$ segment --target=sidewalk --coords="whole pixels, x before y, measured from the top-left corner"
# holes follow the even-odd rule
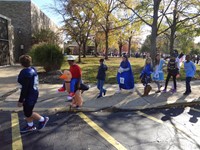
[[[200,80],[196,80],[191,82],[192,89],[192,93],[187,96],[182,95],[185,91],[185,82],[177,82],[178,87],[176,93],[172,94],[169,92],[165,93],[161,93],[155,94],[156,89],[157,91],[156,85],[152,82],[152,90],[149,96],[141,97],[144,88],[142,84],[135,84],[135,92],[131,93],[127,91],[123,91],[119,94],[114,94],[117,88],[117,84],[115,85],[104,85],[107,90],[106,96],[98,99],[95,98],[98,96],[98,91],[95,85],[91,85],[91,88],[87,91],[82,94],[84,102],[82,107],[77,109],[73,109],[72,111],[92,111],[107,110],[111,111],[120,110],[140,110],[152,108],[168,107],[172,107],[180,105],[187,105],[200,104],[200,92],[199,90]],[[16,82],[16,78],[20,70],[21,70],[20,66],[16,65],[17,66],[0,67],[0,110],[5,111],[19,111],[23,109],[18,107],[17,106],[17,102],[20,94],[20,90],[18,89],[18,85]],[[70,107],[65,105],[70,103],[66,101],[66,93],[58,93],[57,90],[61,85],[59,84],[39,84],[40,93],[39,98],[35,108],[36,111],[71,111]],[[169,90],[172,84],[170,81],[168,88]]]

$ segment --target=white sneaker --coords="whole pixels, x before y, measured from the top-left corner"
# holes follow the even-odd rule
[[[67,100],[69,101],[73,99],[73,97],[69,96],[67,96]]]
[[[130,93],[134,93],[135,89],[134,88],[132,89],[129,90]]]
[[[118,94],[121,93],[121,90],[119,89],[114,93]]]

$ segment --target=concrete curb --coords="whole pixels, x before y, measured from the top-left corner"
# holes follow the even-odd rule
[[[196,101],[198,102],[187,102],[170,104],[157,106],[148,107],[144,108],[140,107],[130,108],[119,108],[114,106],[112,107],[98,108],[100,109],[93,108],[89,108],[83,107],[77,108],[63,107],[45,108],[35,108],[34,111],[39,112],[47,112],[51,113],[66,112],[100,112],[98,111],[107,112],[111,112],[128,111],[137,111],[153,109],[163,109],[175,107],[185,107],[189,106],[200,105],[200,102]],[[7,108],[0,107],[0,111],[21,112],[19,111],[22,111],[22,108],[17,107]]]

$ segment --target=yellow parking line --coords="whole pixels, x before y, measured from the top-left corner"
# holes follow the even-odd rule
[[[141,116],[143,116],[149,119],[159,123],[161,124],[165,123],[163,121],[156,118],[152,116],[146,114],[140,111],[137,111],[137,114]]]
[[[21,135],[19,129],[19,121],[18,114],[16,113],[12,113],[11,116],[12,121],[11,119],[11,121],[12,125],[11,123],[12,129],[12,150],[23,150],[22,142],[21,137]]]
[[[80,111],[79,116],[88,124],[95,130],[106,140],[116,148],[116,149],[121,150],[126,150],[126,148],[117,141],[111,136],[107,133],[95,123],[89,118],[84,114],[81,112]]]

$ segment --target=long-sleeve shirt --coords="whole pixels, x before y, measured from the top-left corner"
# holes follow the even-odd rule
[[[97,79],[101,80],[105,80],[106,76],[106,73],[105,73],[107,69],[107,66],[106,65],[102,63],[99,67],[97,77]]]
[[[184,62],[184,67],[186,75],[186,77],[194,77],[194,76],[196,72],[196,67],[192,61],[188,61]]]
[[[20,95],[19,102],[23,103],[24,102],[30,105],[34,105],[36,103],[38,96],[39,92],[38,91],[38,76],[36,71],[35,68],[31,67],[27,67],[29,68],[25,68],[21,70],[18,76],[18,82],[21,86],[21,91]]]

